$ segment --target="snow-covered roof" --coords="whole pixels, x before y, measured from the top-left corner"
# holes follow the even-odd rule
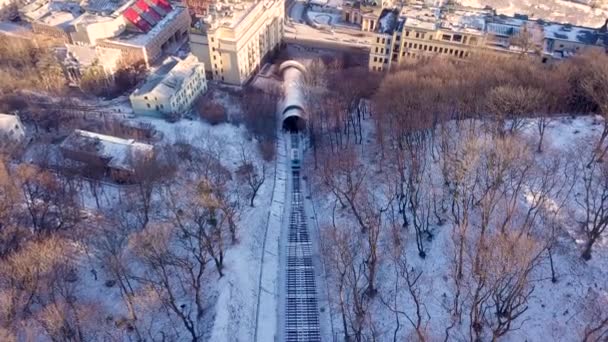
[[[87,67],[97,62],[108,72],[115,70],[121,60],[122,54],[119,49],[103,48],[90,46],[69,44],[65,44],[67,51],[67,55],[72,58],[82,67]]]
[[[142,156],[150,156],[153,152],[153,146],[130,139],[125,139],[82,130],[76,130],[66,138],[61,144],[61,148],[68,150],[95,155],[108,161],[108,166],[112,168],[128,171],[133,171],[135,166],[133,157]]]
[[[16,128],[16,127],[21,128],[22,126],[21,122],[18,116],[9,114],[6,114],[0,113],[0,131],[6,132]]]
[[[195,71],[194,69],[198,66],[202,65],[194,55],[190,54],[183,61],[173,57],[168,58],[158,70],[152,74],[142,86],[134,91],[133,96],[141,96],[152,92],[160,96],[169,97],[179,90],[184,80],[190,77]]]
[[[596,30],[589,28],[575,26],[562,24],[550,23],[543,23],[542,27],[546,38],[551,39],[573,42],[584,44],[595,44],[598,38]]]
[[[378,21],[377,31],[378,33],[391,34],[394,32],[397,27],[399,14],[398,10],[388,9],[383,9],[380,14]]]
[[[173,6],[173,10],[170,12],[163,18],[153,27],[148,32],[144,33],[128,33],[126,32],[119,36],[109,39],[111,41],[116,44],[119,44],[129,46],[141,47],[145,46],[155,37],[164,30],[184,11],[186,11],[186,8],[179,6]]]
[[[56,26],[63,27],[67,26],[70,22],[76,18],[71,12],[63,11],[56,12],[51,12],[38,20],[42,23],[51,26]]]

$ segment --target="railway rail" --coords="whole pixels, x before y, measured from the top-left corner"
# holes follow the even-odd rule
[[[321,341],[318,298],[313,260],[312,244],[306,221],[300,177],[299,160],[297,167],[292,167],[292,183],[291,206],[288,229],[286,261],[285,299],[284,342],[312,342]],[[290,134],[292,150],[300,150],[299,143],[299,137],[297,133]]]

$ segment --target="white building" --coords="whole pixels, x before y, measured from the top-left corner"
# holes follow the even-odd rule
[[[256,1],[246,0],[239,1],[234,4],[215,3],[207,17],[193,20],[193,26],[190,31],[190,45],[192,53],[205,64],[209,72],[208,78],[236,85],[241,85],[247,82],[260,68],[265,58],[278,50],[284,33],[284,12],[285,8],[283,0],[274,0]]]
[[[25,138],[25,129],[20,119],[17,115],[3,114],[0,113],[0,148],[8,147],[17,145],[22,143]]]
[[[195,56],[191,55],[182,60],[172,57],[167,60],[157,71],[150,75],[145,83],[131,94],[130,99],[133,110],[136,114],[160,117],[170,114],[180,114],[189,109],[192,104],[199,95],[207,91],[207,85],[204,64],[199,62]]]

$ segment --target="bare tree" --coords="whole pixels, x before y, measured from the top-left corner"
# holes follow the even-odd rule
[[[265,182],[267,173],[266,164],[264,161],[256,161],[251,157],[250,152],[247,152],[244,146],[241,146],[241,164],[236,171],[236,174],[241,182],[249,187],[249,198],[250,206],[254,208],[254,201],[261,187]]]
[[[586,240],[582,255],[583,259],[587,260],[591,259],[591,252],[593,247],[596,242],[604,233],[608,227],[608,166],[604,163],[590,162],[585,166],[581,164],[580,180],[583,194],[575,197],[576,201],[583,210],[585,215],[582,224],[582,229],[585,235]],[[590,159],[596,159],[595,152]]]
[[[142,282],[152,288],[158,297],[164,308],[177,317],[188,332],[192,342],[201,341],[202,335],[199,318],[202,314],[202,308],[192,305],[188,302],[184,303],[185,298],[189,297],[188,285],[181,268],[184,260],[173,253],[174,231],[170,225],[152,225],[145,230],[135,235],[133,244],[137,257],[146,268],[146,272],[137,278]],[[195,297],[200,299],[200,292],[196,291]],[[198,271],[194,278],[202,278]],[[187,265],[186,270],[195,270]],[[200,270],[201,265],[197,263]]]
[[[505,124],[508,124],[508,132],[512,134],[517,132],[524,127],[526,120],[537,112],[541,107],[544,95],[542,90],[530,87],[506,85],[493,88],[487,96],[488,102],[488,111],[493,114],[495,118],[496,130],[499,134],[504,134]]]

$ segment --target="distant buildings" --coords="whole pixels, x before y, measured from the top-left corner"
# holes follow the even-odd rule
[[[150,75],[145,83],[131,94],[130,99],[134,113],[141,115],[160,117],[176,113],[182,113],[189,108],[197,97],[201,94],[207,91],[207,85],[204,64],[199,62],[195,56],[189,55],[187,58],[181,61],[175,58],[168,59],[157,71]]]
[[[272,0],[256,1],[246,0],[228,4],[217,2],[211,5],[208,15],[194,20],[190,32],[190,45],[192,53],[202,62],[206,65],[209,79],[219,80],[229,84],[240,85],[246,83],[261,66],[265,58],[278,49],[284,34],[284,0]]]
[[[20,8],[20,16],[25,20],[31,22],[33,32],[51,37],[67,44],[96,47],[95,51],[103,55],[103,49],[110,49],[120,51],[123,59],[130,62],[143,61],[148,67],[166,53],[173,53],[188,40],[188,32],[191,22],[190,15],[184,6],[173,5],[166,0],[89,0],[83,3],[53,0],[38,0]]]
[[[5,114],[0,113],[0,149],[10,147],[16,146],[24,142],[25,136],[25,130],[23,125],[20,119],[17,115],[13,115]]]
[[[147,66],[159,59],[164,52],[174,52],[188,40],[188,32],[191,22],[190,16],[186,8],[178,5],[173,6],[164,0],[137,0],[134,5],[126,9],[122,15],[127,19],[128,27],[132,28],[114,37],[101,40],[97,44],[102,47],[120,49],[127,60],[143,60]]]
[[[583,49],[597,49],[605,51],[606,47],[607,28],[594,29],[563,24],[550,23],[539,20],[529,20],[527,16],[517,15],[513,17],[498,15],[490,8],[481,9],[455,6],[430,6],[420,3],[396,8],[375,9],[362,11],[362,7],[350,6],[345,9],[344,16],[350,19],[354,14],[356,23],[360,23],[362,30],[374,33],[370,49],[369,68],[374,71],[383,71],[400,64],[434,56],[444,56],[463,59],[480,50],[492,54],[529,54],[541,56],[543,62],[567,57]]]
[[[127,182],[133,180],[136,170],[139,164],[151,159],[154,154],[154,149],[152,145],[147,144],[135,141],[131,139],[124,139],[112,136],[104,135],[82,130],[76,130],[60,144],[61,153],[64,157],[78,163],[89,176],[108,176],[114,180],[120,182]]]

